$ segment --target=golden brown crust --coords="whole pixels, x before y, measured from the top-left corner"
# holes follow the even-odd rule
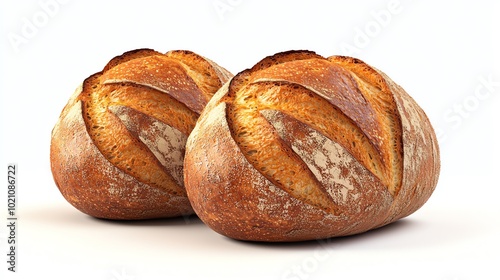
[[[294,241],[354,234],[384,225],[414,212],[425,203],[435,187],[439,172],[439,155],[436,138],[429,122],[422,110],[404,91],[381,72],[356,59],[344,57],[324,58],[308,51],[290,51],[265,58],[250,69],[240,73],[218,91],[206,107],[187,141],[184,174],[186,190],[195,211],[204,222],[217,232],[235,239],[262,241]]]
[[[215,73],[227,71],[212,62],[203,61],[200,56],[186,51],[177,51],[181,53],[189,53],[190,57],[181,60],[149,49],[142,49],[128,52],[114,58],[105,66],[104,70],[89,77],[69,100],[52,132],[50,160],[54,179],[63,196],[80,211],[96,217],[112,219],[138,219],[168,217],[191,214],[192,210],[183,185],[183,161],[186,140],[203,108],[215,91],[209,92],[205,84],[221,84],[226,82]],[[208,69],[200,75],[198,64]]]

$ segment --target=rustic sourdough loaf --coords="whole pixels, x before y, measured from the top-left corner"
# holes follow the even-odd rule
[[[50,155],[51,167],[55,182],[65,199],[82,212],[95,217],[111,219],[141,219],[187,215],[193,212],[185,192],[182,169],[186,140],[203,108],[216,91],[231,77],[230,73],[210,60],[189,51],[172,51],[163,54],[146,48],[125,53],[112,59],[102,71],[87,78],[69,100],[52,132]]]
[[[298,241],[356,234],[385,225],[411,214],[425,203],[437,184],[440,167],[438,144],[432,127],[424,112],[405,91],[382,72],[355,58],[336,56],[325,58],[308,51],[290,51],[267,57],[251,68],[236,75],[217,92],[201,115],[187,141],[184,169],[184,177],[187,194],[197,215],[216,232],[235,239],[258,241]]]

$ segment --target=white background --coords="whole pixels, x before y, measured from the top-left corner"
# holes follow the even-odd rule
[[[500,279],[500,217],[498,172],[500,153],[499,113],[500,99],[499,27],[500,9],[491,1],[398,1],[388,0],[366,1],[259,1],[237,0],[171,1],[101,1],[51,0],[29,1],[5,0],[0,3],[1,19],[0,43],[1,169],[5,179],[0,185],[0,212],[7,213],[7,164],[18,163],[18,244],[16,273],[7,272],[7,215],[0,225],[0,279],[102,279],[109,280],[184,279],[432,279],[441,280]],[[407,90],[427,113],[439,135],[441,151],[442,171],[437,189],[426,205],[408,218],[379,230],[352,237],[292,244],[258,244],[233,241],[213,232],[196,218],[130,222],[108,222],[91,218],[79,212],[66,202],[53,182],[49,162],[50,134],[62,108],[75,88],[84,78],[100,70],[113,57],[129,50],[144,47],[164,52],[175,49],[188,49],[210,58],[235,74],[268,55],[291,49],[308,49],[324,56],[339,54],[355,56],[385,72]]]

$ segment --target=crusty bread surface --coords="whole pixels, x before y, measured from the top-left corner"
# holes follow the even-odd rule
[[[111,219],[142,219],[168,217],[193,214],[193,210],[186,196],[183,179],[183,163],[186,140],[202,110],[217,89],[232,76],[229,72],[208,59],[189,51],[171,51],[165,54],[148,49],[140,49],[125,53],[112,59],[103,70],[87,78],[72,96],[63,110],[52,132],[50,155],[51,167],[55,182],[65,199],[80,211],[95,217]]]
[[[322,57],[310,51],[289,51],[267,57],[250,69],[240,72],[218,91],[203,111],[187,141],[184,169],[184,178],[187,194],[197,215],[216,232],[235,239],[258,241],[298,241],[356,234],[385,225],[409,215],[421,207],[428,199],[436,186],[440,170],[439,149],[434,131],[425,113],[407,93],[382,72],[358,59],[342,56]]]

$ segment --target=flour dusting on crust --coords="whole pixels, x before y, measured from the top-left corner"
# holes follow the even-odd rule
[[[178,130],[166,124],[127,107],[114,105],[109,107],[109,110],[114,113],[131,132],[135,133],[138,137],[154,155],[165,168],[179,186],[183,186],[183,163],[185,151],[185,144],[188,137]],[[139,122],[138,118],[142,119]]]
[[[293,150],[306,164],[331,197],[337,206],[344,212],[360,213],[365,210],[362,201],[357,201],[361,198],[365,199],[369,196],[373,195],[377,196],[380,204],[388,207],[392,201],[391,196],[383,185],[345,149],[339,144],[331,140],[322,134],[308,126],[285,114],[274,110],[264,110],[260,112],[274,126],[278,133],[284,140],[290,144]],[[366,188],[365,185],[371,185],[370,189]]]

